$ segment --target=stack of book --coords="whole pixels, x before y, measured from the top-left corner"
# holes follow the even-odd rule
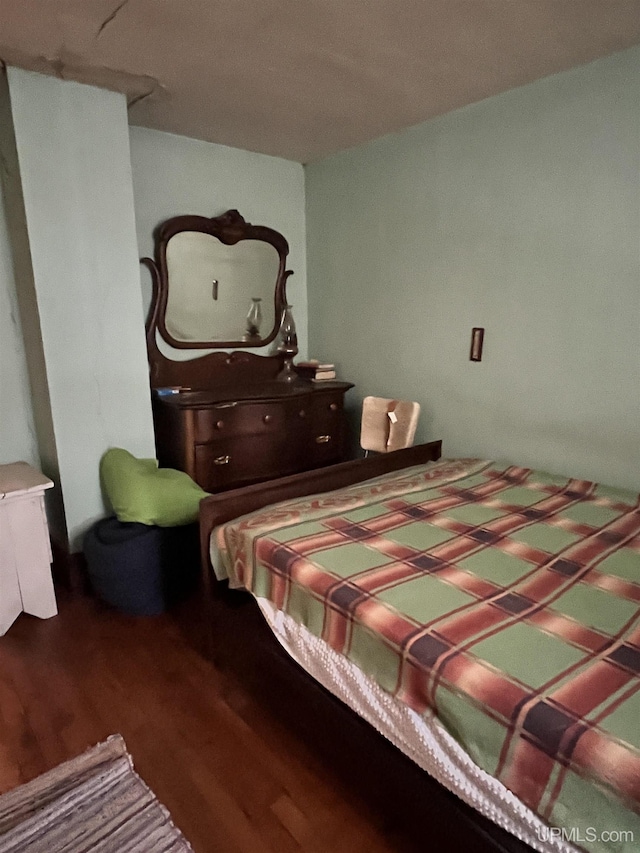
[[[294,366],[300,378],[318,382],[336,379],[335,365],[330,363],[321,363],[315,360],[310,361],[300,362]]]

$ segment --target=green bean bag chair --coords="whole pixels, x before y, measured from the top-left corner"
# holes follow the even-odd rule
[[[171,527],[189,524],[197,520],[200,501],[208,495],[184,472],[169,468],[159,468],[156,459],[138,459],[123,448],[109,448],[100,460],[100,476],[103,490],[119,522],[133,522],[164,527]]]

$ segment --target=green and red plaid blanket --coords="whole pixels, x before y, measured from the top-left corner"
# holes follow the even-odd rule
[[[550,825],[564,828],[564,837],[593,851],[637,850],[640,843],[640,517],[638,495],[584,481],[478,460],[453,460],[412,468],[336,492],[282,503],[233,521],[216,531],[214,545],[233,583],[267,598],[359,666],[389,692],[422,714],[430,707],[481,768],[495,776]]]

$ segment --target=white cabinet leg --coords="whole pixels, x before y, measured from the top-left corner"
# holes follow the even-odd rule
[[[42,522],[41,496],[34,495],[22,498],[13,502],[6,508],[18,558],[18,579],[23,611],[41,618],[48,618],[57,615],[57,608],[50,567],[50,549],[47,530]]]
[[[10,528],[6,515],[3,511],[0,515],[0,635],[4,634],[22,610],[22,603],[17,574],[17,567],[12,545]]]
[[[4,633],[22,610],[43,619],[57,615],[57,607],[51,572],[51,551],[46,514],[44,508],[44,491],[53,486],[53,482],[26,462],[17,462],[0,466],[0,634]]]

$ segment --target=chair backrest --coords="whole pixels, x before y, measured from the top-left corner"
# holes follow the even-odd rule
[[[361,447],[366,451],[371,451],[383,453],[411,446],[415,435],[421,406],[416,402],[398,400],[369,396],[363,400],[360,441]]]

